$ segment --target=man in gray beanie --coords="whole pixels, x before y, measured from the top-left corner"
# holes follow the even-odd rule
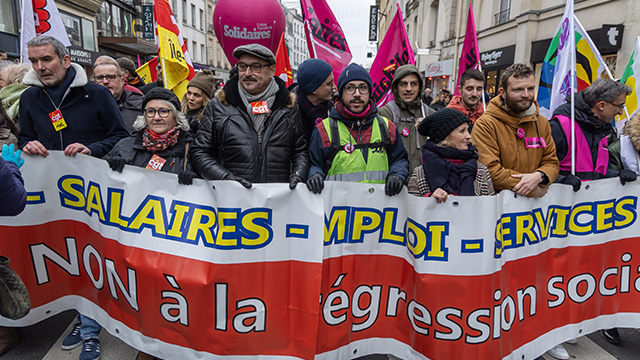
[[[263,183],[288,182],[291,189],[295,189],[297,183],[306,179],[309,164],[307,150],[307,144],[301,124],[295,96],[288,91],[284,82],[275,75],[275,57],[269,49],[259,44],[240,45],[233,51],[233,55],[237,60],[238,76],[231,78],[206,106],[190,154],[192,167],[207,180],[228,180],[237,181],[247,188],[252,187],[252,182]]]
[[[385,193],[390,196],[399,194],[409,173],[409,164],[407,154],[402,141],[398,141],[399,135],[395,125],[387,119],[379,115],[375,103],[370,97],[373,82],[367,71],[357,64],[350,64],[342,72],[338,80],[339,98],[330,112],[329,117],[320,122],[313,131],[309,149],[311,165],[307,187],[315,193],[320,193],[324,186],[324,180],[343,181],[385,184]]]
[[[332,96],[336,89],[334,82],[333,68],[326,61],[319,59],[309,59],[300,64],[297,75],[297,87],[293,90],[296,94],[303,127],[308,142],[316,123],[327,117],[329,111],[333,105]]]

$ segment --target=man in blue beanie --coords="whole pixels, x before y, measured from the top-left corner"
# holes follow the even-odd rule
[[[313,130],[317,122],[327,117],[329,111],[333,105],[332,97],[335,90],[333,68],[326,61],[319,59],[308,59],[299,65],[297,76],[297,87],[294,91],[296,95],[306,139],[309,142]]]
[[[338,81],[339,97],[327,118],[320,122],[313,131],[309,149],[311,164],[307,186],[314,193],[320,193],[324,186],[324,180],[372,183],[385,183],[385,193],[389,196],[397,195],[401,191],[409,172],[408,156],[395,125],[387,119],[378,115],[377,107],[371,98],[372,80],[367,71],[357,64],[351,64],[342,71]]]

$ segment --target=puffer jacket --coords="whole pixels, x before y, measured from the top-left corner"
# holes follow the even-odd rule
[[[164,165],[160,171],[174,173],[176,174],[183,170],[192,171],[192,168],[188,160],[187,152],[189,147],[193,140],[193,135],[188,131],[180,130],[177,143],[172,147],[156,153],[148,152],[143,145],[143,135],[144,131],[141,130],[132,136],[121,140],[114,147],[105,157],[105,160],[115,157],[121,157],[125,159],[126,164],[145,168],[155,153],[166,161]]]
[[[233,78],[221,89],[216,92],[213,99],[206,106],[190,155],[191,162],[195,170],[207,180],[221,180],[232,174],[256,183],[280,183],[289,182],[292,177],[298,176],[306,180],[309,164],[307,144],[298,114],[295,96],[288,91],[284,82],[278,78],[274,78],[279,87],[275,100],[265,124],[264,132],[259,136],[254,127],[251,119],[239,95],[239,83],[237,78]]]
[[[575,122],[578,130],[581,130],[589,147],[593,164],[597,164],[597,158],[600,146],[600,142],[604,137],[608,138],[607,144],[613,143],[617,138],[612,125],[597,118],[582,97],[582,92],[575,95]],[[561,124],[557,117],[560,115],[570,118],[572,105],[568,96],[567,103],[561,105],[554,110],[553,116],[550,121],[552,133],[556,148],[556,153],[559,161],[562,161],[571,151],[569,148],[567,139],[570,138],[570,134],[565,134]],[[559,176],[557,182],[562,182],[570,172],[562,170]],[[586,174],[580,179],[588,180],[600,178],[597,174],[590,176]],[[608,170],[604,177],[612,177],[617,176],[617,172]]]
[[[496,191],[513,189],[521,180],[510,175],[532,173],[539,170],[545,173],[549,179],[549,183],[553,183],[558,177],[559,165],[549,123],[539,112],[538,104],[534,101],[530,109],[518,115],[514,114],[505,107],[500,96],[496,96],[490,102],[484,114],[476,121],[472,134],[472,142],[477,148],[479,156],[478,162],[486,165],[490,172],[494,187]],[[526,148],[525,138],[540,137],[545,139],[546,147]],[[519,128],[524,132],[523,136],[518,135]],[[536,194],[534,189],[528,196],[532,197]]]

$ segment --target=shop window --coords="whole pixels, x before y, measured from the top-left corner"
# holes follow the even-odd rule
[[[63,23],[72,46],[89,50],[94,51],[95,49],[93,22],[65,12],[60,11],[60,16]]]
[[[603,56],[603,59],[605,63],[611,72],[614,76],[615,77],[617,65],[617,54],[612,54],[614,55],[607,55]],[[603,76],[606,77],[608,76]]]
[[[111,4],[106,1],[102,3],[101,9],[98,11],[97,18],[99,34],[101,36],[109,37],[113,36],[111,24]]]
[[[18,32],[17,31],[14,16],[15,12],[14,7],[13,0],[0,0],[0,8],[4,10],[0,12],[0,31],[14,34]]]

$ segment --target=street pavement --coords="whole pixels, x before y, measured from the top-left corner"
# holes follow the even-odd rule
[[[5,360],[77,360],[80,352],[80,347],[70,351],[63,351],[60,347],[63,338],[71,329],[75,321],[75,311],[66,311],[34,325],[17,330],[21,340],[20,344],[3,355],[0,359]],[[619,329],[622,341],[620,345],[612,345],[605,341],[598,332],[579,338],[577,344],[564,344],[572,359],[589,360],[640,360],[640,331],[633,329]],[[138,351],[118,339],[110,335],[105,330],[100,333],[102,360],[134,360]],[[543,355],[541,359],[554,360],[549,355]]]

